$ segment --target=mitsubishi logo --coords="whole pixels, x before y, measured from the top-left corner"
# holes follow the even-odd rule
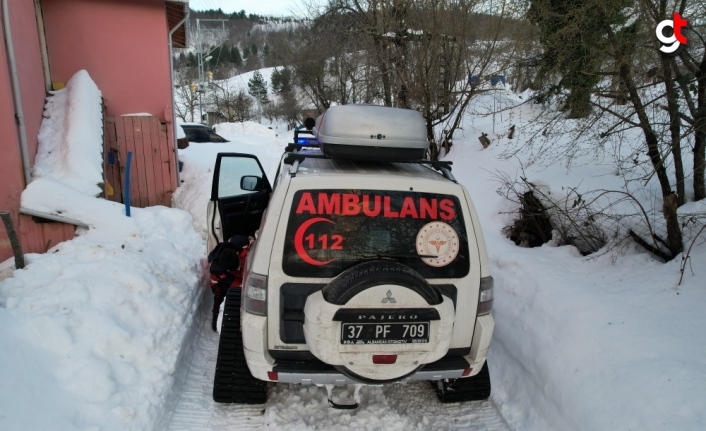
[[[392,296],[391,290],[388,290],[386,294],[386,297],[382,299],[381,303],[383,303],[383,304],[388,302],[393,304],[397,302],[396,301]]]

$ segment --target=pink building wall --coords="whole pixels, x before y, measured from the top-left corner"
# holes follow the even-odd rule
[[[25,185],[18,130],[16,126],[15,113],[9,63],[5,46],[2,12],[0,9],[0,28],[2,35],[0,46],[0,155],[0,211],[7,211],[12,215],[14,226],[20,238],[24,252],[44,252],[48,248],[74,235],[74,226],[50,223],[38,225],[32,221],[31,217],[19,214],[20,197]],[[9,1],[8,6],[17,73],[19,81],[30,166],[32,165],[36,154],[39,128],[41,123],[46,92],[34,4],[32,1]],[[0,225],[0,262],[12,257],[12,250],[4,226]]]
[[[67,82],[78,70],[85,69],[102,92],[108,115],[115,116],[132,113],[148,113],[158,117],[163,121],[171,121],[170,67],[168,49],[168,32],[164,0],[42,0],[52,81]]]
[[[168,123],[168,141],[173,144],[172,129],[170,71],[166,9],[164,0],[40,0],[43,15],[51,77],[54,82],[66,82],[79,70],[86,69],[103,94],[109,117],[131,113],[149,113]],[[25,186],[9,69],[0,9],[0,98],[0,211],[10,212],[19,235],[24,253],[42,252],[74,235],[74,226],[62,223],[36,223],[31,217],[19,214],[21,193]],[[34,2],[30,0],[9,0],[8,5],[22,101],[29,157],[32,167],[37,150],[37,138],[42,116],[46,93],[46,86]],[[12,257],[12,250],[5,230],[0,222],[0,263]]]

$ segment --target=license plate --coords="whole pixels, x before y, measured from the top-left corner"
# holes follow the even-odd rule
[[[428,343],[429,322],[406,322],[402,323],[342,323],[341,344],[397,344],[420,343]]]

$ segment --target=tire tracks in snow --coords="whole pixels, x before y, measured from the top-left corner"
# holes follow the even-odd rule
[[[212,296],[206,292],[193,322],[197,327],[193,339],[186,342],[184,347],[191,357],[183,361],[188,370],[177,370],[177,374],[182,374],[186,376],[177,397],[174,411],[164,415],[170,417],[164,429],[171,431],[200,431],[286,429],[290,431],[334,430],[338,431],[355,430],[421,430],[506,431],[511,431],[491,400],[448,404],[440,403],[428,382],[413,382],[379,386],[366,386],[361,389],[361,406],[356,410],[336,410],[328,407],[325,389],[312,386],[277,384],[269,389],[267,405],[239,405],[214,403],[211,395],[219,337],[210,329],[210,309]],[[352,396],[352,388],[337,388],[334,393],[345,401]]]

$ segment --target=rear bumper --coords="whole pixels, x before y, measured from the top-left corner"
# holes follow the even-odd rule
[[[244,352],[248,366],[254,377],[261,380],[271,381],[267,372],[272,371],[278,372],[278,382],[311,385],[333,384],[335,385],[358,384],[362,382],[344,375],[331,365],[326,364],[312,357],[305,360],[285,360],[273,358],[267,348],[267,318],[243,312],[242,319]],[[460,378],[466,368],[473,368],[468,377],[476,375],[485,363],[494,328],[494,320],[491,314],[477,317],[472,345],[465,348],[463,353],[448,355],[434,362],[427,364],[409,376],[400,379],[399,381],[430,380],[438,380]],[[309,352],[297,351],[308,356]]]
[[[320,385],[331,384],[336,385],[361,384],[361,382],[344,375],[339,372],[332,366],[317,360],[310,361],[276,361],[273,371],[278,372],[278,382],[308,385]],[[421,380],[441,380],[461,377],[465,369],[470,368],[468,361],[462,357],[443,358],[433,363],[428,364],[418,371],[407,377],[397,380],[401,382]]]

